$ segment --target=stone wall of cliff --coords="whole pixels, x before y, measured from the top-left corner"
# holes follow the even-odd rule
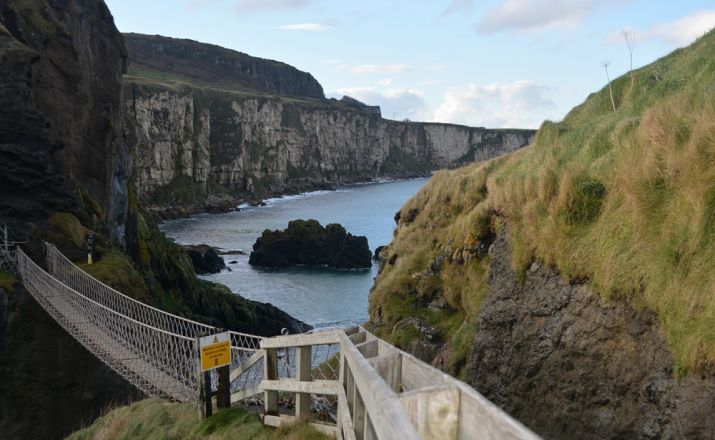
[[[682,378],[675,378],[674,360],[657,317],[651,311],[635,309],[624,300],[616,299],[606,302],[586,284],[568,284],[554,269],[534,263],[525,274],[519,275],[511,266],[511,251],[505,234],[501,234],[489,249],[488,292],[476,322],[476,334],[466,368],[465,380],[488,398],[547,439],[701,439],[712,438],[715,431],[715,370],[711,368]]]
[[[56,232],[47,220],[56,212],[70,213],[88,226],[121,244],[126,216],[128,175],[122,154],[121,126],[118,122],[121,104],[121,80],[126,61],[126,53],[122,37],[116,30],[110,12],[101,0],[24,1],[8,0],[0,3],[0,220],[11,225],[19,239],[28,238],[33,242],[26,248],[41,262],[41,239],[49,239]],[[98,415],[108,404],[126,402],[138,394],[136,389],[103,364],[62,330],[40,307],[19,284],[0,287],[0,367],[0,439],[60,438]]]
[[[126,52],[122,36],[116,31],[111,14],[103,2],[75,0],[46,2],[9,0],[0,4],[0,122],[0,215],[15,226],[15,230],[25,231],[27,222],[41,220],[55,210],[73,211],[81,216],[86,211],[97,218],[88,220],[99,228],[103,226],[116,238],[121,239],[121,227],[126,209],[126,191],[115,191],[126,186],[126,174],[118,163],[121,140],[120,107],[121,78],[126,66]],[[100,209],[84,209],[93,204]]]
[[[328,100],[291,100],[282,98],[260,97],[181,85],[171,87],[127,78],[125,82],[125,125],[134,135],[135,183],[139,196],[160,207],[172,206],[178,212],[204,211],[207,197],[224,195],[258,197],[277,193],[303,191],[325,186],[384,178],[400,178],[426,175],[436,169],[493,157],[515,150],[529,143],[533,135],[531,130],[494,130],[446,124],[386,121],[373,112],[363,111]]]

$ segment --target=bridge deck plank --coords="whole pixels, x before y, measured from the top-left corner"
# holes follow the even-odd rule
[[[78,332],[83,333],[79,337],[90,342],[110,357],[114,362],[143,380],[146,384],[170,398],[179,401],[185,401],[194,392],[189,387],[151,363],[143,359],[140,354],[135,353],[129,349],[118,339],[108,334],[99,327],[91,322],[91,317],[75,318],[83,315],[73,305],[58,296],[47,296],[46,298],[50,303]],[[143,389],[147,393],[149,389]]]

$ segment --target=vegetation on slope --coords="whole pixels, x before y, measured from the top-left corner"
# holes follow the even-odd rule
[[[486,290],[486,255],[465,260],[457,251],[473,256],[474,242],[489,243],[489,237],[507,223],[515,268],[523,272],[535,259],[556,267],[568,281],[588,281],[605,299],[624,298],[637,308],[647,307],[658,315],[681,375],[715,362],[715,112],[715,30],[694,43],[634,72],[634,84],[627,75],[612,82],[617,111],[613,113],[607,87],[591,96],[558,123],[544,122],[532,146],[503,158],[438,175],[401,210],[400,226],[386,256],[389,263],[379,276],[370,300],[371,321],[381,325],[380,334],[395,337],[392,326],[406,316],[422,316],[439,325],[444,337],[459,346],[453,323],[446,325],[426,305],[437,291],[468,322],[477,315]],[[439,256],[448,256],[440,272],[429,269]]]
[[[254,440],[320,440],[330,438],[314,430],[308,423],[302,422],[292,426],[276,429],[264,426],[259,415],[238,407],[219,411],[209,418],[201,421],[197,421],[197,408],[189,404],[171,403],[157,399],[149,399],[131,405],[115,409],[98,419],[91,425],[69,436],[67,440],[111,440],[132,439],[155,440],[192,440],[197,439],[214,440],[231,439]]]

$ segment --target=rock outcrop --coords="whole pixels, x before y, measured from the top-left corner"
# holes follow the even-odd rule
[[[205,244],[201,244],[199,245],[190,245],[184,246],[192,262],[196,274],[208,274],[217,273],[226,268],[225,260],[219,256],[216,250],[210,246]]]
[[[283,267],[299,265],[312,266],[324,266],[341,269],[369,268],[371,264],[371,253],[368,246],[367,238],[363,236],[354,236],[347,232],[340,224],[329,224],[324,227],[316,220],[295,220],[288,223],[288,228],[282,231],[265,230],[253,246],[253,251],[250,255],[249,264],[257,266],[272,267]]]
[[[189,75],[175,77],[167,59],[158,65],[150,55],[137,49],[137,41],[151,41],[153,46],[162,48],[160,59],[170,58],[183,69],[192,66],[228,80],[234,77],[221,66],[213,67],[198,59],[181,55],[187,43],[183,40],[128,35],[130,59],[129,73],[124,80],[124,121],[135,155],[135,182],[139,197],[169,216],[207,210],[207,201],[224,200],[227,204],[279,194],[329,188],[335,185],[375,179],[423,176],[437,169],[490,158],[521,148],[530,142],[534,134],[534,130],[496,130],[447,124],[404,122],[381,119],[378,108],[365,105],[353,99],[322,99],[309,94],[298,97],[282,97],[233,85],[224,85],[211,75],[200,81]],[[192,42],[191,52],[209,53],[219,48]],[[141,69],[154,68],[151,78]]]
[[[547,439],[638,439],[711,438],[715,428],[715,370],[675,378],[674,361],[662,333],[658,319],[651,311],[634,309],[624,301],[616,299],[605,302],[585,284],[565,284],[560,275],[552,269],[535,263],[521,278],[512,268],[510,251],[506,237],[502,233],[491,247],[487,295],[476,323],[476,337],[467,365],[466,380],[488,398]]]

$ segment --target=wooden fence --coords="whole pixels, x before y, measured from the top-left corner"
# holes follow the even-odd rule
[[[261,339],[261,349],[240,368],[232,373],[232,379],[263,359],[263,379],[256,388],[235,392],[231,400],[235,402],[263,392],[264,415],[263,420],[266,425],[279,426],[311,415],[311,395],[328,395],[337,397],[336,424],[313,422],[316,429],[345,440],[426,439],[539,439],[536,435],[469,386],[387,343],[360,327],[346,331],[340,330]],[[313,347],[328,344],[339,344],[339,376],[332,379],[313,379],[311,357]],[[278,353],[287,349],[295,349],[295,377],[279,378],[277,368]],[[295,414],[281,414],[279,406],[279,393],[295,393]]]

